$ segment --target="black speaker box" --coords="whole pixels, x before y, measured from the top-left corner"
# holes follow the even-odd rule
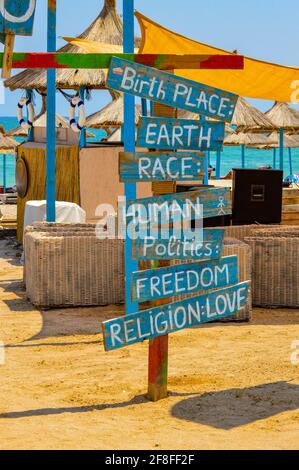
[[[233,217],[232,215],[233,225],[242,225],[258,223],[263,224],[277,224],[281,223],[282,211],[283,172],[280,170],[266,170],[244,169],[233,169]]]

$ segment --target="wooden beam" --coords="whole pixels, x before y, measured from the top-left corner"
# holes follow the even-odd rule
[[[11,77],[11,71],[13,63],[13,52],[15,40],[15,35],[11,34],[6,34],[5,36],[4,51],[3,57],[2,72],[2,77],[3,79],[7,79]]]
[[[29,69],[41,68],[45,69],[54,68],[59,69],[63,68],[80,69],[90,69],[109,68],[112,57],[117,57],[134,62],[149,66],[160,70],[179,69],[213,69],[218,70],[235,69],[240,70],[244,69],[244,57],[236,55],[186,55],[164,54],[122,54],[118,53],[106,54],[89,54],[67,53],[22,53],[14,52],[12,59],[12,68],[16,69],[31,68]],[[0,53],[0,67],[2,67],[4,62],[4,54]]]

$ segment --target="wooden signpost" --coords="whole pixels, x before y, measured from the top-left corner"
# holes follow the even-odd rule
[[[132,299],[138,303],[151,301],[164,298],[169,298],[178,295],[185,295],[224,287],[238,283],[238,260],[236,256],[230,256],[211,262],[193,263],[180,265],[176,265],[164,268],[146,270],[133,273],[132,282]]]
[[[148,236],[143,239],[139,239],[133,240],[132,257],[137,260],[183,260],[190,259],[199,261],[203,261],[219,259],[221,255],[223,247],[224,230],[220,229],[205,229],[203,232],[203,240],[201,241],[186,239],[188,240],[179,239],[170,235],[169,239],[165,239]]]
[[[56,52],[56,0],[48,0],[48,53],[13,53],[14,34],[32,34],[36,0],[0,0],[0,39],[6,46],[5,54],[0,53],[0,66],[4,77],[8,77],[11,68],[47,69],[47,79],[47,221],[55,221],[55,189],[56,185],[55,164],[55,69],[97,69],[110,67],[108,86],[125,93],[124,106],[124,125],[125,157],[121,157],[121,179],[125,182],[127,199],[134,200],[136,196],[136,181],[152,181],[156,184],[172,184],[177,179],[198,180],[204,166],[207,177],[207,160],[202,161],[200,153],[178,153],[174,149],[194,150],[222,148],[223,122],[231,122],[238,97],[230,93],[163,72],[176,69],[244,69],[244,58],[237,55],[214,55],[134,54],[134,0],[123,0],[124,42],[124,54],[77,54]],[[200,260],[204,262],[197,268],[190,264],[178,271],[170,267],[168,272],[158,274],[146,272],[151,286],[151,275],[167,280],[167,275],[174,276],[178,284],[184,276],[183,287],[188,291],[190,273],[200,278],[198,289],[204,287],[209,272],[214,274],[211,286],[215,288],[236,281],[235,260],[221,259],[224,230],[204,230],[204,240],[167,239],[138,240],[132,244],[132,240],[126,239],[126,311],[131,315],[104,323],[104,337],[106,350],[116,349],[146,339],[150,339],[149,367],[149,396],[154,401],[167,396],[168,334],[186,328],[217,319],[232,316],[245,305],[249,289],[249,282],[239,284],[179,302],[168,304],[163,294],[157,302],[166,304],[147,311],[137,312],[139,300],[132,290],[131,279],[133,270],[139,259],[185,259]],[[203,116],[211,117],[221,122],[207,124],[168,120],[167,125],[159,127],[158,121],[143,121],[140,131],[140,142],[145,129],[145,142],[148,148],[159,148],[172,151],[164,155],[152,155],[152,160],[145,163],[144,155],[135,155],[134,95],[163,105],[188,110]],[[210,190],[210,194],[201,193],[204,205],[203,214],[219,210],[221,214],[229,213],[230,207],[226,195]],[[134,279],[138,282],[139,270],[135,269]],[[178,208],[181,209],[182,198],[178,197]],[[136,261],[132,260],[131,245]],[[141,299],[147,298],[143,289]],[[198,197],[189,193],[188,198]],[[211,271],[203,271],[208,268],[207,259]],[[162,117],[171,117],[162,113]],[[167,130],[168,136],[162,136]]]
[[[142,341],[164,336],[168,334],[184,329],[197,326],[201,324],[226,318],[233,316],[246,305],[248,298],[250,282],[244,282],[224,289],[219,290],[181,301],[157,307],[104,322],[103,324],[104,344],[107,351],[121,348]]]
[[[107,84],[109,88],[125,93],[131,94],[176,108],[182,109],[205,116],[211,117],[220,121],[231,122],[232,120],[238,97],[237,95],[202,84],[149,67],[124,60],[117,57],[113,57],[109,71]]]
[[[28,36],[32,36],[34,18],[36,5],[36,0],[0,0],[0,40],[5,46],[2,73],[2,78],[10,78],[13,59],[13,52],[15,37],[17,35]]]
[[[137,139],[139,147],[151,148],[169,149],[202,150],[218,151],[222,149],[225,132],[224,123],[193,120],[149,117],[145,117],[140,120],[138,131],[138,135]]]
[[[191,181],[203,180],[204,172],[204,164],[205,158],[204,154],[192,152],[170,152],[164,153],[158,152],[120,153],[120,182],[137,182],[164,181],[193,180]]]

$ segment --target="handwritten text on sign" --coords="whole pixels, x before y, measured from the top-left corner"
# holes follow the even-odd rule
[[[110,350],[118,349],[139,342],[157,337],[166,335],[177,331],[213,321],[231,317],[236,314],[246,305],[248,297],[250,282],[244,282],[225,289],[166,305],[143,311],[112,320],[103,323],[103,329],[105,349]]]
[[[138,129],[137,140],[140,147],[165,149],[205,150],[212,150],[210,151],[222,150],[225,133],[224,123],[182,119],[146,117],[142,117]]]
[[[136,301],[140,303],[158,299],[167,298],[177,295],[185,295],[224,287],[238,283],[238,260],[236,256],[230,256],[222,259],[216,262],[183,264],[169,267],[142,271],[133,273],[132,283],[132,302]]]
[[[164,195],[127,201],[127,218],[131,218],[142,223],[147,220],[149,224],[162,223],[163,225],[163,220],[170,221],[171,219],[175,220],[178,215],[186,216],[194,209],[194,214],[198,214],[198,208],[202,205],[202,217],[207,218],[227,215],[231,215],[231,200],[229,188],[201,188],[190,192]]]
[[[154,237],[146,237],[143,239],[139,239],[133,240],[132,251],[132,258],[138,260],[193,260],[204,261],[218,259],[221,257],[223,249],[224,229],[203,229],[203,240],[199,242],[196,238],[193,240],[186,239],[182,240],[175,237],[171,237],[167,240]]]
[[[203,179],[205,156],[194,152],[168,152],[164,153],[154,152],[146,153],[120,153],[120,182],[129,182],[142,181],[146,182],[153,181],[160,181],[199,180]]]
[[[111,61],[108,77],[107,86],[110,88],[154,101],[162,103],[172,107],[187,110],[202,115],[211,117],[221,121],[231,122],[233,117],[234,112],[238,97],[237,95],[199,83],[152,68],[113,57]]]
[[[0,0],[0,33],[8,34],[21,35],[32,35],[34,17],[36,5],[36,0]]]

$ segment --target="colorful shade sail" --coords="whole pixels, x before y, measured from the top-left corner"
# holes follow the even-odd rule
[[[215,71],[207,70],[175,70],[174,73],[183,77],[193,80],[215,87],[226,90],[245,97],[279,101],[284,102],[291,102],[295,100],[296,94],[296,88],[299,89],[299,68],[283,66],[250,58],[245,58],[245,66],[244,70],[219,70]],[[142,41],[140,53],[199,54],[234,54],[227,51],[192,40],[165,28],[136,11],[136,16],[139,22],[142,33]]]

